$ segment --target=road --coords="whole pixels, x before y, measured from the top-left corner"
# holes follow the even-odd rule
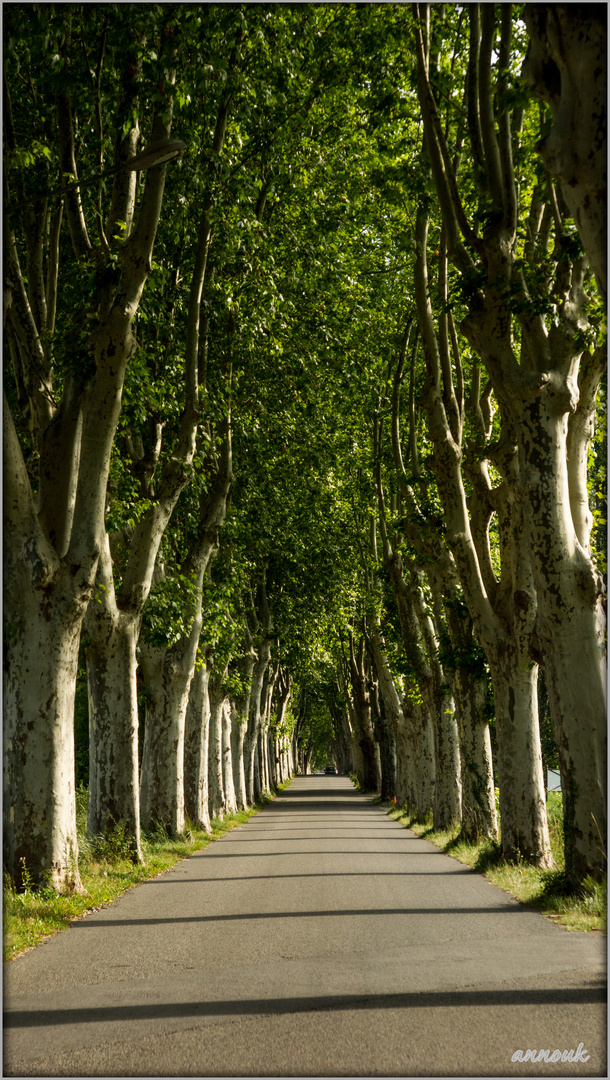
[[[170,871],[125,893],[117,902],[78,921],[5,967],[4,1075],[39,1076],[420,1076],[605,1075],[605,937],[567,931],[525,908],[481,877],[391,820],[342,777],[300,777],[258,816]],[[511,1063],[515,1050],[577,1050],[582,1045],[579,1063]]]

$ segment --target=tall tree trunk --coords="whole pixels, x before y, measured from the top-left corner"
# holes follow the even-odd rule
[[[543,868],[553,865],[550,849],[545,808],[545,795],[537,709],[537,665],[526,668],[516,660],[515,651],[507,648],[505,654],[490,664],[494,693],[498,750],[498,771],[500,795],[500,819],[502,854],[507,859],[522,858]]]
[[[208,776],[209,725],[210,720],[209,685],[210,668],[206,657],[202,657],[196,666],[191,683],[187,708],[184,753],[185,814],[189,821],[198,828],[211,833],[209,807]]]
[[[485,365],[510,441],[518,448],[520,493],[525,509],[527,565],[531,564],[537,599],[537,636],[552,697],[553,720],[561,755],[567,876],[576,882],[584,873],[603,874],[607,861],[598,838],[605,835],[605,803],[601,778],[605,775],[605,674],[601,581],[589,552],[586,478],[587,414],[593,410],[594,391],[606,351],[602,336],[589,322],[585,283],[588,262],[573,250],[562,205],[550,178],[534,188],[529,209],[521,204],[512,161],[512,147],[519,142],[520,110],[494,112],[492,67],[496,29],[493,5],[470,5],[470,54],[474,93],[467,109],[472,151],[479,160],[479,184],[492,210],[478,235],[471,228],[457,192],[456,177],[430,81],[428,7],[416,5],[415,33],[418,58],[418,89],[428,153],[441,208],[447,244],[455,269],[465,283],[475,268],[474,251],[485,270],[468,301],[469,311],[460,328]],[[594,264],[601,288],[606,296],[606,253],[598,223],[606,218],[606,200],[598,185],[607,168],[603,140],[591,149],[591,133],[605,132],[606,89],[598,85],[599,107],[582,115],[582,89],[573,78],[586,56],[606,67],[605,16],[591,20],[583,9],[572,18],[569,5],[529,5],[528,20],[533,40],[526,72],[552,100],[554,128],[540,148],[548,167],[558,175]],[[415,276],[418,308],[432,385],[435,367],[425,261],[427,211],[419,207],[417,229],[418,263]],[[500,66],[506,70],[511,44],[511,9],[501,5]],[[545,266],[544,297],[553,296],[553,318],[545,318],[536,308],[537,298],[533,278]],[[527,215],[529,236],[522,253],[517,244],[518,224]],[[584,423],[568,452],[568,434],[579,414]],[[601,343],[592,355],[583,348],[587,330]],[[440,421],[440,396],[435,392],[435,420]],[[502,72],[496,85],[500,95],[507,85]],[[520,605],[520,588],[512,590],[516,610]],[[580,696],[575,689],[579,684],[587,688]],[[447,528],[457,541],[458,528]]]
[[[138,763],[138,710],[136,676],[136,650],[140,620],[116,611],[110,612],[103,599],[99,608],[92,602],[85,618],[89,716],[89,795],[87,833],[91,837],[108,834],[116,827],[123,827],[126,839],[130,842],[134,858],[143,862],[140,836],[139,774]]]
[[[261,642],[253,669],[248,716],[248,725],[244,748],[244,759],[248,805],[253,806],[260,795],[260,778],[257,766],[257,747],[259,739],[261,719],[261,697],[265,673],[270,660],[270,642],[266,639]]]
[[[488,722],[484,714],[487,678],[485,674],[458,663],[454,675],[460,734],[462,789],[462,814],[461,837],[468,842],[475,843],[482,838],[496,840],[498,835],[497,816],[496,812],[490,731]]]
[[[190,687],[194,671],[201,624],[200,614],[189,637],[185,637],[169,648],[160,649],[147,645],[141,645],[141,668],[143,676],[146,702],[145,717],[145,731],[141,770],[140,795],[142,825],[146,829],[152,829],[159,825],[164,827],[170,835],[179,835],[184,831],[185,817],[184,784],[184,749],[185,723]]]
[[[408,752],[413,764],[414,796],[413,805],[418,821],[425,821],[432,815],[435,802],[436,772],[434,737],[434,729],[427,705],[422,701],[407,698],[403,702],[403,712],[408,725]]]
[[[233,772],[233,779],[237,809],[242,810],[248,809],[244,760],[244,745],[247,728],[247,715],[245,718],[235,702],[234,704],[231,725],[231,749]]]
[[[525,475],[529,478],[526,507],[534,575],[538,601],[537,628],[559,757],[564,814],[566,873],[574,883],[586,875],[603,876],[606,872],[606,791],[607,747],[605,637],[602,579],[588,551],[589,527],[584,523],[577,533],[572,522],[578,518],[569,503],[579,482],[567,470],[572,466],[567,446],[568,430],[564,414],[558,414],[552,399],[539,399],[524,406],[521,455]],[[587,447],[592,433],[583,435],[580,441]],[[576,457],[577,445],[572,445],[572,457]]]
[[[222,715],[222,770],[225,807],[225,812],[232,814],[237,813],[237,803],[234,782],[234,777],[232,757],[232,713],[230,699],[226,697],[223,704]]]
[[[226,809],[223,770],[223,714],[226,696],[223,686],[226,671],[214,673],[210,679],[209,687],[210,709],[210,723],[208,769],[209,799],[209,810],[211,819],[222,818]]]
[[[5,655],[4,696],[4,804],[5,824],[4,847],[5,866],[17,887],[30,882],[36,885],[49,885],[61,892],[82,890],[78,868],[78,845],[76,828],[73,714],[82,612],[82,605],[72,597],[60,603],[57,586],[53,603],[49,604],[43,589],[20,590],[17,603],[14,580],[6,585],[4,610],[7,626],[4,639]]]
[[[357,657],[352,633],[350,635],[349,673],[352,689],[353,718],[357,726],[357,737],[360,749],[362,762],[360,782],[364,791],[376,792],[380,790],[381,782],[378,754],[376,746],[372,719],[370,693],[368,687],[368,673],[365,669],[365,639],[362,635]]]
[[[423,681],[422,692],[428,704],[428,710],[433,724],[435,756],[435,790],[433,820],[436,830],[447,830],[453,825],[461,822],[461,769],[458,731],[454,699],[439,658],[438,630],[432,614],[427,612],[419,581],[413,580],[412,596],[414,609],[419,623],[426,652],[427,666],[426,677]]]

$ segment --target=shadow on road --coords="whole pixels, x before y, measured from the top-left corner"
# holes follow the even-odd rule
[[[316,997],[174,1003],[156,1003],[71,1009],[58,1009],[9,1012],[5,1014],[5,1027],[9,1029],[43,1027],[51,1025],[99,1023],[170,1018],[206,1017],[305,1013],[330,1010],[379,1009],[516,1006],[571,1005],[598,1004],[606,1001],[605,987],[601,983],[582,988],[477,990],[443,991],[399,994],[327,996]]]
[[[163,877],[151,879],[141,883],[141,887],[153,885],[179,884],[183,885],[195,882],[213,885],[218,882],[235,881],[251,881],[256,880],[275,881],[285,879],[314,878],[367,877],[379,878],[384,877],[430,877],[430,872],[409,871],[351,872],[327,872],[308,874],[272,874],[237,876],[230,876],[210,878],[175,878]],[[472,874],[477,873],[469,868],[459,868],[455,870],[434,871],[435,875]]]
[[[71,924],[71,929],[97,929],[102,926],[116,926],[198,923],[233,921],[306,918],[319,918],[343,916],[351,917],[397,915],[413,916],[481,914],[490,914],[495,915],[507,913],[530,914],[526,908],[515,904],[499,904],[493,907],[418,908],[372,909],[353,909],[270,912],[261,912],[192,916],[174,916],[145,919],[96,919],[77,921]]]

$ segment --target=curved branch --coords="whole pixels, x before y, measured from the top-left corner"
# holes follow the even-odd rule
[[[67,95],[59,95],[56,104],[56,111],[58,128],[60,164],[62,175],[69,174],[77,183],[78,175],[76,163],[71,101]],[[64,195],[69,228],[74,252],[77,259],[89,256],[93,250],[88,235],[81,199],[80,188],[75,184],[71,184],[66,190]]]
[[[460,235],[469,247],[483,256],[484,252],[483,246],[468,223],[458,190],[455,172],[449,153],[428,74],[428,53],[423,38],[421,8],[427,9],[429,5],[414,4],[416,48],[418,59],[418,94],[423,117],[426,145],[445,226],[450,256],[463,271],[473,270],[473,261],[461,240]]]

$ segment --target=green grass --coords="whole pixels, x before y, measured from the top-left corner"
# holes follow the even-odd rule
[[[177,862],[202,849],[234,828],[244,823],[272,800],[272,796],[265,796],[262,803],[247,811],[243,811],[212,821],[212,835],[207,834],[189,825],[181,836],[171,839],[162,829],[143,835],[142,843],[145,865],[135,865],[129,856],[128,845],[120,830],[109,838],[86,839],[87,791],[82,789],[77,792],[77,822],[79,841],[79,865],[81,880],[86,892],[82,895],[59,895],[50,889],[35,890],[28,887],[18,893],[5,879],[3,916],[4,924],[3,958],[9,960],[39,943],[48,936],[66,928],[72,920],[112,902],[128,889],[173,867]],[[288,787],[290,782],[279,785],[280,789]]]
[[[501,857],[499,844],[486,840],[476,843],[467,843],[459,839],[459,825],[448,831],[435,831],[430,822],[420,823],[403,808],[389,810],[389,815],[419,836],[429,840],[447,854],[482,873],[495,885],[507,892],[522,903],[529,905],[570,930],[591,931],[606,931],[606,879],[600,884],[587,877],[576,894],[569,890],[565,882],[563,840],[563,813],[560,793],[549,792],[547,799],[547,809],[551,846],[556,870],[541,870],[524,862],[508,862]]]

